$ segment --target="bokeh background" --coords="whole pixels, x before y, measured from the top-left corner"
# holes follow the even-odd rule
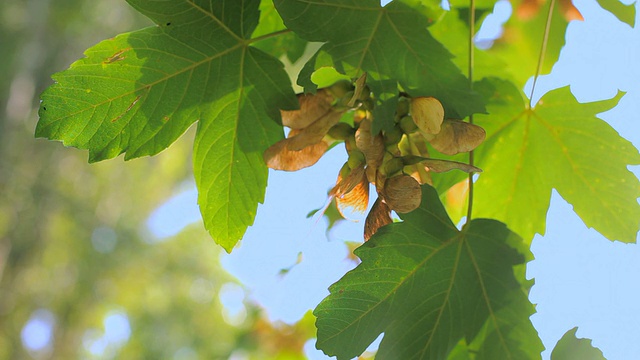
[[[245,301],[245,291],[236,279],[223,270],[218,260],[220,251],[199,223],[165,241],[153,235],[147,223],[150,214],[176,191],[191,185],[191,132],[159,156],[126,162],[121,159],[89,165],[86,152],[65,148],[60,144],[34,138],[39,94],[52,83],[51,74],[65,69],[89,47],[101,40],[152,24],[122,1],[98,0],[2,0],[0,7],[0,359],[111,359],[301,359],[304,342],[312,336],[313,321],[310,317],[291,325],[268,321],[259,306]]]
[[[124,162],[121,158],[89,165],[86,152],[32,137],[37,119],[38,95],[51,84],[50,75],[67,68],[85,49],[106,38],[151,24],[121,0],[2,0],[0,10],[0,359],[327,359],[314,348],[314,321],[309,312],[327,293],[327,286],[357,264],[350,251],[362,241],[362,222],[339,221],[329,232],[326,218],[308,217],[309,211],[325,206],[326,194],[346,156],[340,147],[331,150],[316,166],[294,173],[271,172],[265,205],[260,207],[255,222],[233,254],[226,254],[208,237],[199,219],[191,167],[192,129],[161,155]],[[530,297],[539,311],[532,318],[547,348],[544,358],[564,332],[578,325],[578,337],[591,337],[609,360],[640,358],[640,252],[637,246],[611,242],[584,226],[560,196],[553,194],[546,236],[536,236],[532,246],[536,259],[528,265],[528,276],[537,278]],[[537,98],[550,89],[568,85],[581,102],[612,98],[619,88],[627,93],[617,107],[601,116],[638,147],[640,143],[640,31],[619,22],[592,0],[575,0],[586,21],[569,24],[567,44],[552,74],[539,79]],[[500,33],[499,23],[512,13],[508,1],[497,2],[491,26],[484,27],[477,44],[490,47],[490,38]],[[289,68],[294,74],[304,59]]]

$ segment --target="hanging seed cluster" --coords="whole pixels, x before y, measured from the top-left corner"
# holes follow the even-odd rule
[[[416,209],[421,203],[421,184],[431,184],[431,174],[457,169],[469,173],[482,171],[468,164],[440,159],[430,158],[427,143],[438,152],[449,155],[471,151],[485,139],[485,131],[479,126],[458,120],[445,119],[442,104],[434,97],[411,97],[403,92],[399,96],[392,129],[376,134],[372,132],[374,102],[362,76],[354,84],[349,81],[341,81],[327,88],[319,89],[316,94],[298,94],[300,110],[281,111],[283,125],[290,128],[287,138],[276,143],[265,151],[264,159],[269,168],[278,170],[295,171],[315,164],[330,147],[337,142],[344,142],[348,157],[338,174],[336,183],[329,193],[341,214],[348,208],[365,213],[369,202],[369,183],[374,185],[378,196],[365,221],[364,237],[367,241],[380,227],[392,222],[391,211],[407,213]],[[353,125],[349,124],[351,117],[342,115],[353,111]]]

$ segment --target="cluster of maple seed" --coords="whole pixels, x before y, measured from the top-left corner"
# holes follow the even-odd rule
[[[315,164],[332,145],[342,140],[345,144],[348,159],[339,172],[335,186],[329,192],[341,214],[348,208],[364,213],[369,204],[369,183],[374,185],[378,196],[365,221],[364,237],[367,241],[380,227],[392,222],[391,211],[407,213],[417,208],[421,202],[421,184],[431,184],[431,172],[443,172],[456,169],[470,173],[482,171],[468,164],[429,157],[427,142],[438,152],[449,155],[471,151],[485,139],[485,131],[480,127],[463,121],[444,119],[444,110],[440,102],[432,97],[411,97],[406,94],[400,94],[394,120],[394,127],[374,135],[372,128],[374,102],[369,89],[361,78],[354,84],[349,81],[341,81],[327,88],[319,89],[316,94],[298,94],[300,110],[281,111],[283,125],[290,128],[287,138],[276,143],[265,151],[264,159],[268,167],[278,170],[295,171]],[[353,112],[353,125],[348,122],[341,121],[346,112]]]

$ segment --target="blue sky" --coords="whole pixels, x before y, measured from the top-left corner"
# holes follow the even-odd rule
[[[352,260],[345,260],[348,250],[343,241],[362,241],[362,223],[343,222],[326,235],[326,221],[306,218],[309,211],[323,206],[327,200],[326,191],[335,181],[337,171],[347,158],[341,146],[330,151],[315,166],[293,173],[271,171],[265,204],[260,206],[255,224],[249,229],[240,245],[231,255],[221,255],[222,266],[244,284],[247,297],[263,306],[271,320],[291,323],[298,320],[328,294],[327,287],[356,265]],[[532,245],[535,260],[528,264],[527,276],[536,279],[530,298],[537,306],[537,313],[531,318],[547,349],[542,356],[548,360],[552,347],[566,331],[578,325],[577,336],[591,338],[609,360],[624,360],[640,357],[640,251],[637,245],[609,241],[591,229],[587,229],[568,204],[554,191],[547,219],[546,236],[536,236]],[[640,31],[620,22],[612,15],[599,8],[595,0],[575,0],[575,4],[585,18],[585,22],[571,22],[567,32],[567,44],[551,74],[540,77],[534,97],[538,98],[549,90],[568,85],[579,101],[585,102],[613,98],[619,89],[627,92],[616,108],[600,115],[626,138],[640,148]],[[166,224],[165,216],[171,218],[178,208],[183,217],[179,223],[183,225],[198,219],[195,190],[182,191],[165,207],[151,217],[150,223]],[[309,344],[305,347],[311,359],[327,359]],[[151,226],[161,236],[170,235],[157,226]],[[630,169],[639,175],[640,170],[637,166]],[[503,1],[498,7],[509,9]]]

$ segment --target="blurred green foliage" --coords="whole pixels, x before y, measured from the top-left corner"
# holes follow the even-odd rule
[[[233,353],[252,359],[301,359],[303,343],[313,335],[313,320],[310,315],[295,326],[268,323],[256,305],[245,302],[246,318],[225,322],[225,311],[218,296],[221,287],[234,281],[219,265],[219,250],[199,224],[164,242],[154,242],[145,226],[146,217],[187,179],[191,179],[191,153],[192,131],[172,146],[170,152],[125,163],[121,159],[89,165],[86,152],[64,149],[61,144],[32,138],[37,119],[38,93],[51,84],[50,75],[65,68],[82,54],[83,50],[105,38],[151,24],[123,1],[93,0],[5,0],[0,3],[0,123],[0,359],[144,358],[207,359],[228,359]],[[29,320],[44,309],[53,315],[52,340],[38,352],[25,349],[21,335]],[[105,317],[114,313],[127,315],[131,335],[122,341],[105,342]]]

